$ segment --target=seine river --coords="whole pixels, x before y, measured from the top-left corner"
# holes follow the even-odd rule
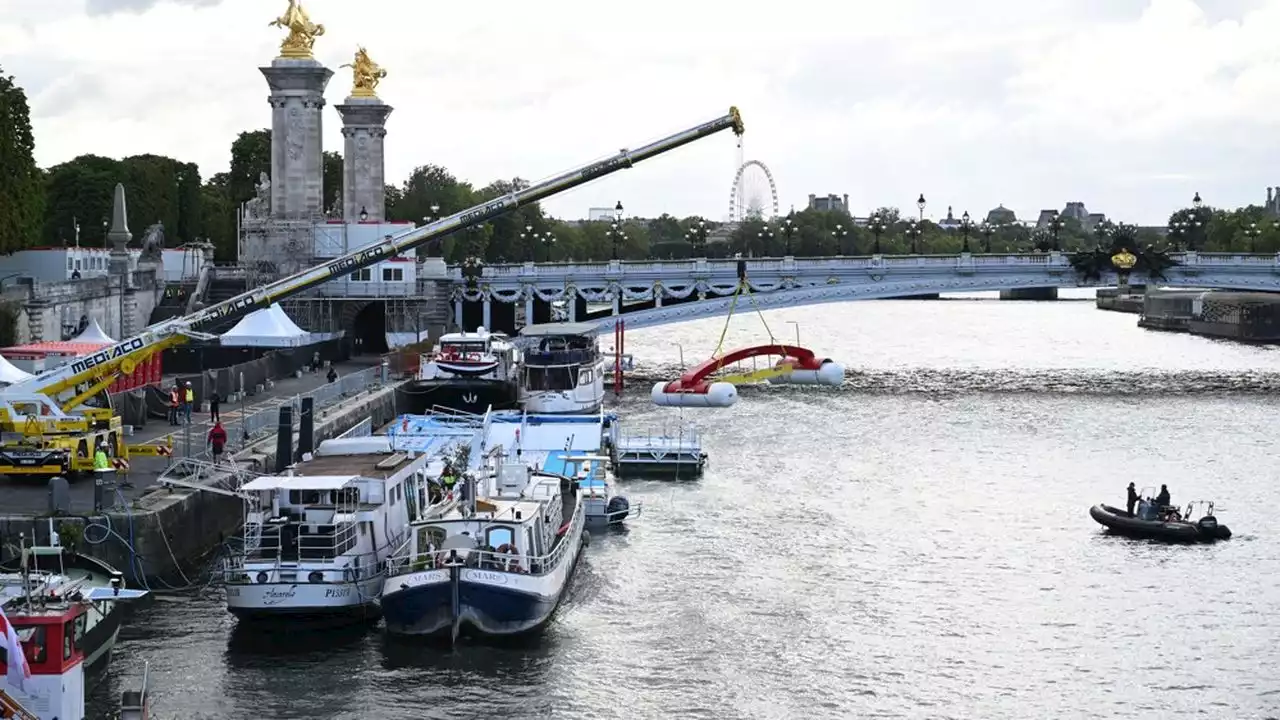
[[[631,499],[644,501],[644,516],[625,533],[596,537],[557,617],[536,646],[524,649],[469,647],[454,651],[387,646],[379,630],[270,637],[238,634],[216,587],[197,597],[168,598],[140,611],[123,631],[110,674],[94,694],[98,713],[151,662],[155,718],[716,718],[1233,718],[1280,717],[1280,556],[1274,514],[1280,350],[1139,330],[1135,316],[1098,311],[1087,301],[1044,303],[952,299],[850,303],[765,313],[774,336],[800,342],[845,364],[851,377],[843,389],[746,388],[734,408],[683,412],[703,430],[711,465],[701,481],[626,483]],[[1099,500],[1120,504],[1130,479],[1140,486],[1168,483],[1175,502],[1212,498],[1236,537],[1213,546],[1169,547],[1105,537],[1086,511]],[[627,341],[641,375],[617,410],[633,429],[679,420],[680,412],[649,405],[648,387],[712,353],[724,322],[713,320],[631,333]],[[769,338],[759,316],[740,312],[731,323],[725,347],[759,344]]]

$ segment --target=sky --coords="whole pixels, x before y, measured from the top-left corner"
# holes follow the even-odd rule
[[[548,212],[570,220],[622,200],[627,214],[727,217],[736,169],[748,159],[769,167],[783,213],[806,206],[809,193],[847,195],[855,216],[887,204],[911,212],[923,192],[929,218],[968,211],[977,217],[1001,203],[1025,219],[1075,200],[1118,221],[1160,225],[1198,191],[1208,204],[1230,208],[1264,201],[1268,185],[1280,186],[1280,168],[1269,167],[1280,148],[1280,0],[794,0],[784,4],[673,0],[622,3],[492,0],[480,7],[418,0],[303,0],[311,19],[326,26],[315,56],[335,72],[325,95],[324,148],[341,152],[340,118],[334,109],[351,90],[349,63],[358,44],[389,72],[378,95],[395,109],[387,124],[387,179],[399,184],[417,164],[439,164],[478,187],[499,178],[542,179],[718,117],[736,104],[748,128],[740,150],[731,133],[714,136],[549,200]],[[268,86],[257,67],[271,63],[285,32],[267,25],[287,7],[287,0],[0,0],[0,67],[28,91],[40,165],[50,166],[87,152],[116,157],[150,152],[198,163],[205,177],[228,169],[230,144],[239,132],[269,126]],[[767,180],[754,168],[745,173],[746,192],[769,204]]]

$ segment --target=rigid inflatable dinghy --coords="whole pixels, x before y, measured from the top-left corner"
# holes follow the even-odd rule
[[[1094,505],[1090,510],[1091,517],[1114,534],[1133,538],[1157,540],[1169,542],[1210,542],[1231,538],[1231,532],[1228,527],[1219,523],[1213,513],[1213,501],[1195,501],[1188,505],[1185,513],[1179,513],[1176,508],[1159,508],[1152,502],[1142,499],[1136,514],[1104,504]],[[1203,513],[1198,520],[1192,520],[1198,508],[1203,508]]]

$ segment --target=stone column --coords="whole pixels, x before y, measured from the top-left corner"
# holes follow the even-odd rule
[[[323,180],[322,111],[325,104],[324,91],[333,72],[314,59],[304,58],[276,58],[269,67],[260,68],[271,89],[269,100],[272,110],[271,217],[278,219],[308,219],[324,211]]]
[[[367,214],[367,221],[383,221],[385,217],[385,123],[393,108],[376,97],[360,97],[352,96],[336,107],[344,122],[342,133],[344,137],[343,206],[344,219],[349,223],[359,220],[362,209]]]
[[[127,246],[132,237],[127,225],[127,212],[125,190],[121,183],[117,183],[114,190],[112,219],[107,238],[111,243],[112,249],[109,257],[108,270],[110,276],[124,278],[123,283],[127,284],[127,279],[129,275],[129,257]]]

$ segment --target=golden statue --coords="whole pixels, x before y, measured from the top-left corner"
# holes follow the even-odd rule
[[[387,77],[387,71],[370,58],[365,48],[359,47],[354,59],[353,63],[341,65],[341,68],[353,68],[353,81],[351,97],[376,98],[376,89],[381,79]]]
[[[282,41],[280,58],[313,58],[312,50],[316,38],[323,35],[325,30],[323,25],[313,23],[301,5],[299,0],[290,0],[288,8],[282,16],[269,23],[269,26],[279,27],[289,30],[289,35]]]
[[[1122,248],[1119,252],[1111,256],[1110,260],[1115,268],[1119,271],[1127,273],[1136,265],[1138,258],[1134,255],[1126,248]]]

